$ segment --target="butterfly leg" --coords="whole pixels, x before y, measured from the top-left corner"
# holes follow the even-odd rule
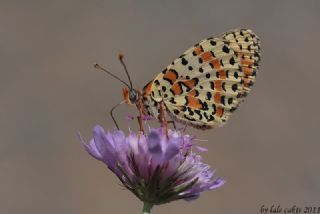
[[[119,130],[119,127],[114,117],[113,112],[117,107],[124,103],[124,101],[123,101],[119,103],[113,107],[112,108],[110,111],[110,115],[117,129]]]
[[[160,105],[160,113],[159,118],[162,125],[163,126],[164,124],[166,135],[168,138],[168,122],[167,120],[165,107],[163,102],[161,102]]]
[[[143,122],[142,121],[142,116],[138,115],[140,116],[137,116],[138,123],[139,125],[139,131],[144,134]]]
[[[140,100],[139,105],[137,105],[138,110],[139,112],[139,116],[137,117],[139,125],[139,129],[143,134],[144,132],[142,119],[143,111],[143,106],[141,102]]]
[[[176,125],[175,121],[171,120],[172,121],[167,121],[168,125],[170,123],[172,123],[174,129],[176,130],[177,128],[176,129]]]

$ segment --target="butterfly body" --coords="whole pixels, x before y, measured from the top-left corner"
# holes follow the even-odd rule
[[[136,103],[143,114],[148,114],[158,119],[162,108],[167,112],[172,119],[202,129],[208,129],[224,125],[227,121],[232,113],[244,99],[254,83],[260,59],[260,45],[258,37],[250,30],[244,29],[229,32],[217,37],[213,37],[203,40],[197,44],[190,48],[146,85],[140,93]]]

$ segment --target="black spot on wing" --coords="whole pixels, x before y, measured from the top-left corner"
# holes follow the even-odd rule
[[[216,105],[214,104],[212,104],[213,114],[217,113],[216,112]]]
[[[214,121],[214,116],[212,115],[208,115],[207,112],[203,112],[205,113],[203,114],[207,121],[209,122]]]
[[[207,102],[203,101],[202,104],[202,110],[206,110],[205,111],[209,109],[208,106]]]
[[[233,84],[232,86],[232,90],[235,92],[236,90],[237,92],[238,86],[237,84]]]
[[[188,109],[187,108],[186,106],[180,106],[180,110],[184,112]]]
[[[216,46],[216,41],[212,40],[211,39],[210,43],[212,46]]]
[[[236,107],[232,107],[230,110],[230,112],[234,112],[237,108]]]
[[[208,91],[206,94],[206,98],[207,100],[211,100],[212,96],[212,93]]]
[[[188,63],[188,61],[184,58],[182,58],[181,61],[182,65],[187,65]]]
[[[194,97],[198,97],[200,95],[199,91],[194,89],[195,93]]]
[[[207,114],[207,112],[203,112],[205,113],[203,114],[206,119],[208,120],[209,118]]]
[[[174,114],[178,115],[180,112],[178,109],[174,109],[173,113],[174,111]]]
[[[190,107],[188,107],[187,110],[188,110],[188,114],[191,116],[195,115],[194,114],[194,113]]]
[[[161,83],[157,80],[154,81],[154,82],[156,86],[159,86],[160,84]]]
[[[196,121],[196,119],[191,117],[188,117],[188,116],[184,114],[184,118],[190,121]]]
[[[256,76],[256,71],[253,71],[251,75],[254,76]]]
[[[221,58],[220,61],[221,66],[224,66],[223,60]]]
[[[215,86],[213,81],[211,81],[210,83],[210,87],[213,91],[215,88]]]
[[[233,65],[235,64],[235,60],[234,57],[231,57],[229,61],[230,64]]]
[[[230,52],[230,50],[225,44],[222,49],[223,52],[228,53]]]
[[[225,105],[225,96],[224,95],[220,97],[220,100],[221,104]]]
[[[172,104],[176,104],[176,102],[173,96],[172,98],[171,96],[170,101]]]
[[[200,110],[197,109],[193,111],[199,116],[199,120],[202,120],[203,117]]]
[[[222,84],[222,88],[225,92],[226,90],[225,85],[226,87],[226,82],[223,82]]]

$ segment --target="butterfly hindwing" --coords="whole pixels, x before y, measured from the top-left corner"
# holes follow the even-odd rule
[[[224,125],[232,113],[239,105],[250,90],[251,86],[254,84],[260,58],[260,46],[258,38],[251,30],[242,29],[240,30],[235,30],[214,38],[209,38],[202,41],[189,49],[171,64],[151,82],[149,90],[151,96],[154,101],[159,102],[163,101],[170,114],[177,120],[202,128],[210,128]]]

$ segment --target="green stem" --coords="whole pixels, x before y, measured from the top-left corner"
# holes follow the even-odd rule
[[[154,205],[148,202],[144,202],[143,210],[143,214],[150,214],[151,212],[151,210],[153,206]]]

